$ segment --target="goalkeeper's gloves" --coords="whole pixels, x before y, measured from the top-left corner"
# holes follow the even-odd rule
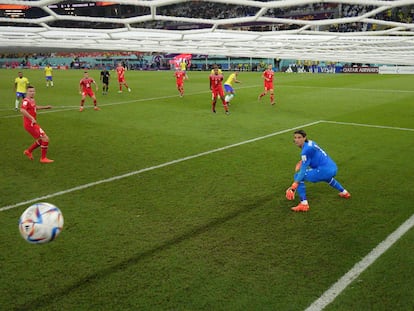
[[[289,200],[294,200],[295,198],[295,193],[298,186],[298,184],[299,183],[295,182],[286,190],[286,198]]]

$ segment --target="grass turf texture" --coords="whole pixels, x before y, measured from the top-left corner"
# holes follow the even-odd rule
[[[56,241],[46,245],[30,245],[20,237],[17,226],[18,218],[28,204],[0,212],[0,307],[8,310],[303,310],[407,219],[411,216],[414,197],[411,178],[414,131],[395,128],[413,128],[414,77],[409,75],[340,75],[276,74],[276,106],[270,106],[268,95],[258,102],[257,97],[263,88],[260,73],[240,73],[230,117],[225,115],[219,102],[215,116],[211,111],[207,72],[189,72],[190,80],[185,82],[186,97],[179,98],[172,72],[127,72],[126,76],[132,92],[117,93],[116,76],[113,72],[109,95],[96,94],[102,111],[93,111],[91,99],[87,99],[85,112],[79,113],[78,83],[83,75],[82,71],[54,71],[55,88],[46,88],[42,71],[25,70],[24,74],[37,88],[37,105],[51,104],[55,109],[38,115],[39,122],[51,139],[48,156],[56,162],[49,165],[38,164],[39,150],[34,153],[35,161],[29,161],[21,153],[33,140],[23,129],[20,114],[13,111],[14,103],[13,83],[18,71],[0,70],[1,94],[0,119],[3,147],[1,155],[0,208],[99,181],[108,180],[86,188],[68,192],[45,200],[60,207],[65,217],[65,228]],[[414,280],[410,270],[414,263],[412,247],[414,237],[412,229],[371,266],[329,306],[326,310],[376,310],[409,309],[414,307]],[[284,191],[291,184],[295,164],[299,159],[299,150],[292,142],[294,127],[317,122],[304,128],[334,159],[339,166],[338,179],[353,194],[350,200],[339,199],[335,191],[324,184],[307,184],[311,211],[299,215],[289,210],[295,204],[284,199]],[[160,167],[155,166],[267,135],[277,133],[272,136]],[[91,76],[99,81],[99,71],[90,71]],[[361,126],[349,123],[384,126],[393,128]],[[107,179],[136,172],[118,180]],[[349,124],[322,122],[318,120],[345,122]]]

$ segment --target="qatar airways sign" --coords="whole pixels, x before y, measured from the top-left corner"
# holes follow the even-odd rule
[[[356,66],[354,67],[343,67],[342,70],[343,73],[379,73],[379,67],[368,67]]]

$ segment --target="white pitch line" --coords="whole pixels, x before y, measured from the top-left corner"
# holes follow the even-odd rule
[[[105,107],[110,106],[121,105],[139,102],[153,101],[155,100],[175,98],[179,95],[175,94],[173,95],[167,95],[158,97],[144,98],[116,102],[104,103],[105,104],[99,103],[99,107]],[[75,110],[79,110],[79,105],[73,106],[53,106],[52,104],[53,108],[49,110],[43,110],[38,112],[39,114],[54,113],[65,111]],[[9,115],[1,116],[0,119],[17,118],[21,118],[22,116],[20,112],[15,112]],[[198,92],[186,93],[186,96],[204,94],[212,92],[210,91],[202,91]],[[237,89],[252,88],[257,87],[260,85],[248,85],[250,86],[240,87]],[[0,109],[0,111],[8,111],[12,112],[12,109]],[[92,106],[85,106],[86,109],[92,108]]]
[[[320,311],[335,300],[338,295],[339,295],[373,263],[407,232],[414,226],[414,214],[383,241],[351,269],[327,290],[304,311]],[[414,129],[408,128],[403,128],[386,126],[372,125],[353,123],[321,120],[321,123],[327,123],[375,128],[399,130],[410,131],[414,131]]]
[[[290,85],[284,84],[286,85],[280,84],[282,85],[278,85],[278,87],[297,88],[318,89],[332,90],[345,91],[352,91],[371,92],[375,92],[396,93],[414,93],[414,90],[407,90],[387,89],[381,89],[361,88],[350,88],[334,87],[314,86],[306,86]]]
[[[414,214],[407,220],[376,247],[350,270],[326,291],[324,292],[322,296],[313,302],[305,311],[319,311],[324,309],[328,305],[335,300],[336,297],[348,286],[363,272],[373,263],[407,232],[414,226]]]
[[[338,124],[343,125],[347,125],[363,127],[377,128],[384,129],[400,130],[405,131],[414,131],[414,129],[410,128],[406,128],[387,126],[375,125],[363,124],[348,122],[331,121],[321,120],[321,122],[326,123]]]
[[[215,149],[182,158],[150,167],[120,175],[75,187],[43,196],[0,208],[0,212],[18,207],[24,205],[26,205],[44,200],[61,195],[67,194],[76,191],[88,188],[102,184],[137,175],[142,173],[171,165],[207,155],[217,152],[225,150],[261,140],[274,136],[278,135],[298,129],[308,127],[320,123],[320,121],[317,121],[287,129],[276,132],[241,142]]]

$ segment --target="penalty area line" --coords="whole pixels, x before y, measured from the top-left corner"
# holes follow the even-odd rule
[[[334,121],[323,120],[319,121],[322,123],[326,123],[342,125],[346,125],[364,127],[374,128],[385,129],[395,130],[408,131],[414,131],[414,129],[412,128],[405,128],[388,126],[378,125],[363,124],[359,123],[347,122]]]
[[[322,295],[322,296],[313,302],[305,311],[319,311],[324,309],[328,305],[335,300],[336,297],[340,294],[362,273],[384,253],[407,232],[414,226],[414,214],[384,240],[380,243],[367,255],[360,261],[354,265],[355,266],[344,275],[326,291]]]
[[[232,148],[247,144],[265,139],[299,129],[315,125],[320,123],[320,121],[313,122],[291,128],[279,131],[266,135],[258,137],[237,143],[214,149],[193,155],[167,162],[161,164],[120,175],[97,181],[78,186],[68,189],[46,195],[11,205],[5,206],[0,208],[0,212],[15,208],[23,205],[27,205],[58,196],[85,189],[102,184],[111,182],[129,177],[143,173],[175,164],[204,156]]]
[[[359,262],[355,264],[353,268],[344,275],[307,308],[305,311],[320,311],[335,300],[337,296],[338,296],[374,262],[384,253],[408,231],[414,226],[414,214],[383,241]],[[342,125],[346,125],[395,130],[410,131],[414,131],[414,129],[409,128],[405,128],[385,126],[343,122],[321,120],[320,123],[326,123]]]

